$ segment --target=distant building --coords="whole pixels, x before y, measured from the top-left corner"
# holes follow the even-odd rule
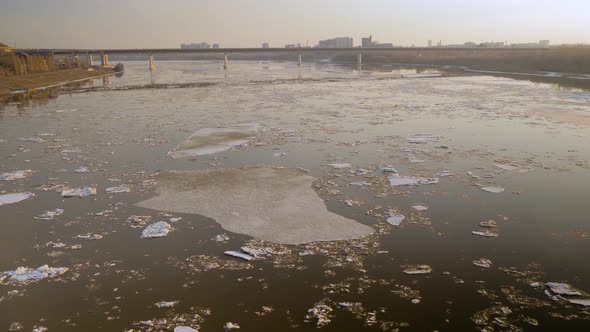
[[[213,43],[212,46],[213,49],[218,49],[220,48],[220,44],[218,43]]]
[[[362,40],[362,48],[369,48],[373,46],[372,35],[368,36],[370,37],[363,37]]]
[[[203,42],[201,43],[182,44],[181,45],[181,49],[206,49],[211,48],[210,44],[206,43],[207,42]]]
[[[428,40],[428,46],[429,48],[432,47],[432,40]]]
[[[550,41],[548,40],[541,40],[539,43],[540,46],[543,47],[549,47],[550,45]]]
[[[324,40],[319,41],[318,46],[318,47],[323,48],[352,48],[353,46],[353,38],[349,37],[338,37],[336,38]]]
[[[269,48],[270,47],[268,42],[264,42],[263,44],[262,42],[262,48]]]

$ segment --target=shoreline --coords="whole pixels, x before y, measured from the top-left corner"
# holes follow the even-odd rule
[[[105,68],[96,68],[92,71],[77,68],[75,69],[67,69],[50,72],[38,73],[5,77],[0,77],[0,102],[23,93],[32,92],[36,90],[44,90],[48,88],[56,87],[68,84],[116,74],[113,69]]]

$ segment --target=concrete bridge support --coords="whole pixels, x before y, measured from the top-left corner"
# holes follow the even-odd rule
[[[224,70],[227,71],[228,69],[228,53],[224,53]]]
[[[362,71],[362,53],[358,53],[358,70],[360,74]]]
[[[93,59],[93,55],[88,52],[87,53],[87,60],[88,64],[90,67],[94,66]]]
[[[298,66],[302,66],[302,53],[300,50],[298,53]]]
[[[156,69],[155,64],[155,59],[153,53],[150,53],[149,58],[149,69],[150,71],[154,71]]]
[[[79,57],[77,53],[73,53],[73,60],[74,64],[78,67],[80,67],[80,62]]]
[[[101,52],[101,66],[104,67],[108,67],[109,65],[108,55],[103,52],[102,54]]]

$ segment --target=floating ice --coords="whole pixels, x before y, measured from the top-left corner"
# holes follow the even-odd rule
[[[240,329],[240,326],[238,324],[230,322],[227,322],[224,326],[224,330],[225,330]]]
[[[483,221],[479,223],[479,226],[485,228],[495,228],[497,225],[495,221],[493,220],[489,220],[487,221]]]
[[[257,167],[252,168],[194,171],[162,173],[155,176],[157,196],[139,203],[138,206],[170,212],[200,214],[214,219],[228,231],[252,236],[267,241],[288,244],[295,244],[319,241],[329,241],[359,238],[373,233],[372,228],[328,211],[324,202],[312,188],[314,178],[297,169]]]
[[[456,174],[455,173],[445,170],[442,171],[436,174],[437,176],[441,178],[446,177],[452,176]]]
[[[84,188],[64,189],[61,193],[63,197],[84,197],[94,195],[96,195],[96,188],[90,187],[86,187]]]
[[[440,77],[444,75],[440,73],[412,73],[410,74],[404,74],[403,73],[402,78],[429,78]]]
[[[418,266],[413,266],[409,268],[403,270],[403,273],[410,275],[417,275],[424,274],[428,274],[432,272],[432,268],[428,265],[416,265]]]
[[[425,144],[433,142],[437,142],[440,141],[440,138],[432,135],[433,134],[415,134],[410,136],[406,139],[408,143],[419,144]]]
[[[168,153],[172,158],[188,158],[205,155],[213,154],[225,151],[237,146],[243,145],[256,137],[259,132],[259,125],[255,123],[245,123],[233,127],[223,128],[203,128],[196,131],[185,141],[181,143],[173,150]]]
[[[173,332],[198,332],[198,330],[192,328],[187,326],[178,326],[176,327],[175,327]]]
[[[86,233],[88,234],[77,235],[76,238],[87,240],[99,240],[103,238],[103,236],[98,234]]]
[[[250,255],[236,251],[225,251],[224,254],[230,256],[243,259],[247,261],[254,259],[254,257]]]
[[[110,187],[105,189],[105,192],[108,193],[127,193],[131,192],[130,188],[126,185],[120,185],[122,186],[114,187]]]
[[[350,183],[350,185],[355,186],[361,187],[365,186],[369,186],[372,184],[364,181],[360,181],[362,182],[354,182]]]
[[[337,169],[349,168],[352,167],[352,164],[348,163],[329,163],[331,164],[326,164],[326,165],[331,167]]]
[[[324,304],[316,304],[313,308],[309,309],[307,314],[305,317],[305,321],[311,323],[315,324],[316,327],[320,328],[328,325],[331,321],[330,317],[333,310],[332,308]]]
[[[226,242],[230,240],[230,238],[225,234],[220,234],[211,239],[217,242]]]
[[[419,205],[416,205],[412,206],[413,209],[417,211],[425,211],[429,209],[427,206]]]
[[[396,169],[390,166],[386,167],[380,168],[377,170],[377,172],[382,173],[393,173],[397,174],[399,172]]]
[[[62,209],[56,208],[56,209],[48,211],[45,212],[35,217],[34,218],[34,219],[41,220],[52,220],[58,216],[60,216],[65,211]]]
[[[489,237],[487,238],[493,237],[497,237],[500,235],[497,233],[486,230],[484,232],[478,231],[472,231],[472,234],[475,235],[485,237]]]
[[[159,308],[169,308],[174,307],[177,303],[178,305],[179,301],[163,301],[155,303],[155,306]]]
[[[142,238],[154,238],[163,237],[167,235],[172,229],[172,227],[167,223],[163,221],[160,221],[147,226],[142,232],[141,237]]]
[[[0,284],[24,284],[38,281],[45,278],[49,278],[57,276],[62,274],[68,271],[68,268],[62,267],[52,268],[47,265],[44,265],[36,269],[23,267],[19,267],[13,271],[7,271],[0,273]]]
[[[590,299],[568,299],[568,302],[572,304],[581,305],[581,306],[590,307]]]
[[[0,174],[0,181],[10,181],[14,180],[23,179],[31,175],[33,171],[29,170],[19,170],[17,171]]]
[[[490,186],[488,187],[481,187],[481,190],[492,193],[501,193],[505,191],[506,190],[502,187],[496,186]]]
[[[486,258],[482,258],[478,260],[474,260],[473,263],[474,265],[485,268],[490,268],[492,264],[491,260],[490,260]]]
[[[23,142],[30,142],[39,143],[44,142],[44,140],[40,138],[34,137],[31,137],[27,138],[19,138],[18,141]]]
[[[529,168],[522,168],[518,166],[510,164],[502,163],[501,163],[494,164],[495,167],[503,170],[508,171],[519,173],[521,174],[533,171],[533,169]]]
[[[395,174],[388,177],[391,186],[413,186],[422,185],[435,184],[439,182],[439,178],[434,178],[412,177],[402,176]]]
[[[81,167],[80,167],[74,170],[73,172],[78,173],[87,173],[91,171],[87,168],[83,166]]]
[[[401,223],[405,218],[405,216],[403,215],[394,213],[391,209],[389,212],[390,216],[386,221],[390,224],[394,226],[399,226]]]
[[[23,193],[15,193],[0,195],[0,206],[19,202],[35,196],[36,195],[34,193],[26,192]]]
[[[563,283],[551,282],[546,283],[546,285],[551,291],[553,293],[557,295],[578,296],[583,295],[578,291],[572,288],[569,284]]]

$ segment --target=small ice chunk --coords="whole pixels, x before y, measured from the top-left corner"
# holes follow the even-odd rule
[[[416,205],[412,206],[412,208],[418,211],[424,211],[430,209],[426,206],[420,205]]]
[[[492,264],[491,260],[490,260],[486,258],[482,258],[478,260],[474,260],[473,263],[474,265],[485,268],[490,268]]]
[[[401,223],[405,218],[405,216],[403,215],[394,213],[391,209],[389,212],[390,216],[387,220],[388,223],[394,226],[399,226]]]
[[[142,231],[141,238],[154,238],[163,237],[167,235],[172,229],[171,225],[163,221],[161,221],[149,225]]]
[[[354,173],[355,175],[362,176],[367,174],[371,172],[370,171],[366,169],[361,168],[354,171]]]
[[[285,152],[275,152],[277,153],[273,153],[273,157],[278,157],[285,156],[288,154]]]
[[[217,242],[225,242],[230,240],[230,238],[225,234],[220,234],[211,239]]]
[[[421,300],[419,299],[412,299],[411,302],[413,304],[420,304],[421,302]]]
[[[0,195],[0,206],[10,204],[16,203],[30,198],[35,196],[36,195],[34,193],[26,192],[23,193],[15,193]]]
[[[397,174],[399,172],[396,169],[390,166],[386,167],[383,167],[378,169],[377,172],[380,173],[393,173]]]
[[[226,331],[234,329],[240,329],[240,326],[238,324],[230,322],[227,322],[224,326],[224,328]]]
[[[43,326],[35,326],[32,331],[33,332],[44,332],[48,331],[48,328]]]
[[[126,185],[120,185],[122,186],[114,187],[110,187],[105,189],[105,192],[110,194],[115,193],[127,193],[131,192],[130,188]]]
[[[78,168],[73,171],[73,172],[78,173],[86,173],[90,172],[90,170],[84,166],[82,166]]]
[[[250,255],[236,251],[225,251],[224,254],[230,256],[243,259],[247,261],[254,259],[254,257]]]
[[[440,141],[440,138],[432,135],[433,134],[414,134],[406,139],[408,143],[419,144],[426,144],[432,142],[436,142]]]
[[[45,212],[35,217],[34,218],[34,219],[41,220],[52,220],[58,216],[60,216],[65,211],[62,209],[56,208],[56,209],[48,211]]]
[[[408,158],[409,162],[414,163],[422,163],[426,161],[424,159],[412,158]]]
[[[488,186],[486,187],[481,187],[481,190],[491,193],[501,193],[505,191],[506,190],[502,187],[498,186]]]
[[[36,269],[23,267],[19,267],[13,271],[7,271],[0,273],[0,284],[24,284],[37,281],[42,279],[54,277],[62,274],[68,271],[68,268],[62,267],[52,268],[47,265],[44,265]]]
[[[474,235],[491,238],[492,237],[497,237],[500,235],[497,233],[486,230],[484,232],[478,231],[472,231],[473,236]]]
[[[174,332],[198,332],[198,330],[192,328],[187,326],[178,326],[174,328]]]
[[[163,301],[155,303],[155,306],[159,308],[169,308],[174,307],[177,303],[178,305],[179,301]]]
[[[333,168],[338,169],[348,168],[352,167],[352,164],[348,163],[331,163],[326,165],[329,166]]]
[[[89,233],[85,234],[78,235],[75,237],[79,239],[90,240],[98,240],[103,239],[103,236],[99,234],[96,234]]]
[[[447,177],[455,175],[455,173],[445,170],[442,171],[436,174],[437,176],[441,178],[443,177]]]
[[[497,225],[495,221],[493,220],[489,220],[487,221],[483,221],[479,223],[479,226],[485,228],[496,228]]]
[[[388,177],[391,186],[415,186],[420,185],[435,184],[439,182],[439,178],[434,178],[412,177],[402,176],[395,174]]]
[[[350,183],[350,185],[355,186],[361,187],[365,186],[369,186],[372,184],[364,181],[360,181],[362,182],[354,182]]]
[[[415,275],[428,274],[432,272],[432,268],[428,265],[416,265],[418,266],[413,266],[409,268],[403,270],[403,273],[410,275]]]
[[[590,299],[568,299],[568,302],[572,304],[581,305],[581,306],[590,307]]]
[[[14,180],[23,179],[31,175],[32,174],[32,170],[19,170],[17,171],[4,173],[0,174],[0,181],[10,181]]]
[[[40,138],[34,137],[30,137],[26,138],[18,138],[18,141],[23,142],[29,142],[40,143],[44,142],[44,140]]]
[[[550,282],[549,282],[545,284],[551,291],[553,293],[557,295],[578,296],[582,295],[580,292],[572,288],[569,284],[564,283]]]
[[[87,187],[83,188],[65,189],[61,193],[63,197],[80,197],[80,198],[93,195],[96,195],[96,188],[92,187]]]

